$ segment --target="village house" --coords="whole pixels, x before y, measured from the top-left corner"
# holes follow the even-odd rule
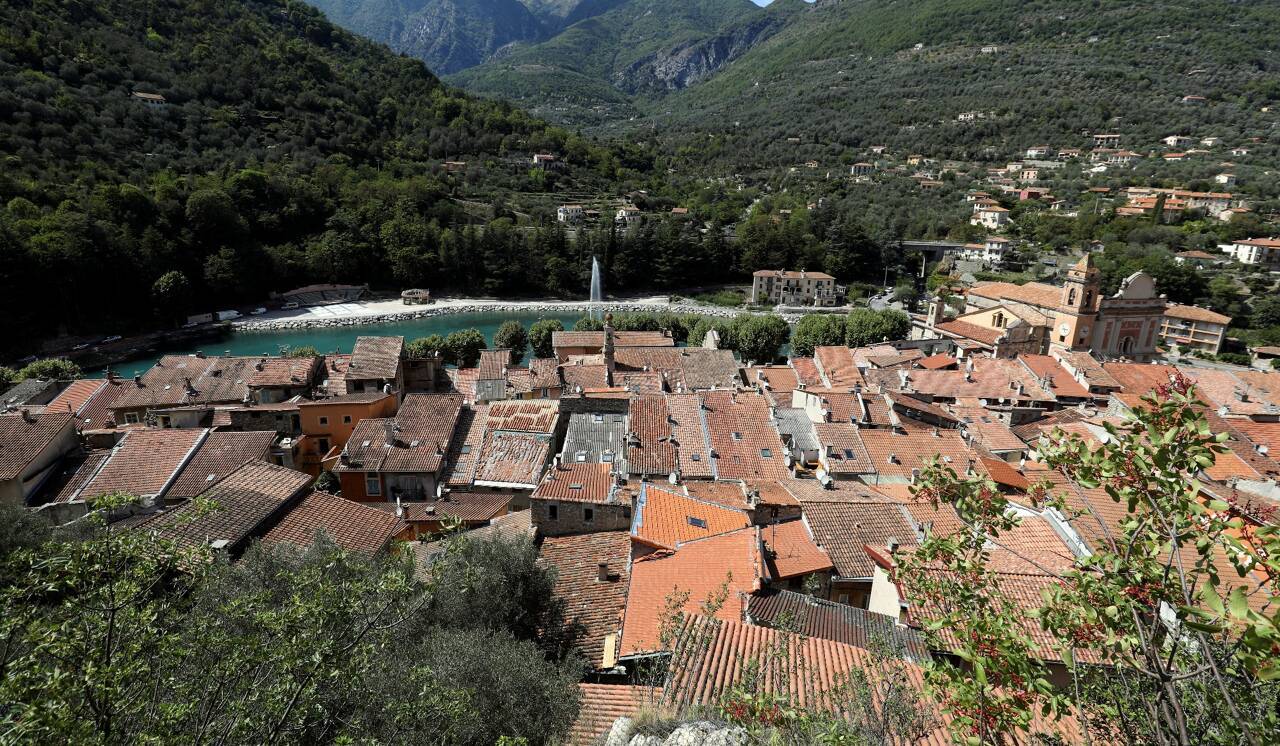
[[[75,415],[70,412],[51,412],[33,413],[27,409],[16,412],[0,414],[0,503],[11,505],[25,505],[62,458],[78,446]]]
[[[1235,175],[1230,173],[1225,173],[1214,176],[1214,182],[1225,187],[1231,187],[1236,185],[1237,179]]]
[[[1002,265],[1011,252],[1012,243],[1008,238],[993,236],[985,239],[980,243],[965,244],[964,248],[956,255],[967,261],[976,261],[992,267]]]
[[[1167,345],[1176,345],[1183,352],[1197,351],[1215,355],[1220,351],[1232,318],[1200,307],[1177,304],[1169,304],[1164,313],[1160,335],[1162,341]]]
[[[151,92],[133,91],[131,94],[131,98],[151,108],[163,108],[168,104],[167,100],[163,95]]]
[[[845,301],[843,287],[836,285],[834,276],[821,272],[778,270],[757,270],[753,275],[751,302],[757,304],[770,304],[790,306],[809,306],[832,307],[842,305]]]
[[[584,206],[577,204],[567,204],[557,207],[557,221],[561,223],[577,223],[581,221],[584,215]]]
[[[404,371],[402,359],[404,355],[404,338],[400,336],[359,336],[356,340],[345,374],[346,394],[375,392],[394,393],[402,397],[404,393]]]
[[[533,524],[542,536],[557,536],[605,531],[629,530],[632,523],[632,504],[629,494],[622,490],[609,464],[596,462],[578,462],[566,463],[557,458],[555,463],[550,467],[530,497]]]
[[[543,153],[533,154],[532,163],[535,168],[550,169],[558,167],[559,161],[556,155]]]
[[[616,224],[628,229],[638,226],[643,221],[643,216],[639,208],[633,205],[625,205],[617,210],[614,220]]]
[[[1027,148],[1024,155],[1028,158],[1044,158],[1053,157],[1054,153],[1053,149],[1047,145],[1038,145]]]
[[[445,465],[445,454],[453,437],[463,403],[461,394],[412,394],[406,396],[394,417],[364,419],[356,424],[332,469],[339,478],[343,497],[365,502],[425,501],[437,495]]]
[[[1220,244],[1218,248],[1242,264],[1255,265],[1261,265],[1269,267],[1280,267],[1280,238],[1252,238],[1225,244]]]
[[[1009,211],[1000,205],[989,205],[978,206],[970,220],[971,225],[984,227],[990,230],[1000,230],[1009,223]]]
[[[850,165],[850,175],[855,176],[869,176],[875,172],[875,165],[870,163],[861,162]]]
[[[344,395],[313,401],[298,402],[301,435],[296,442],[297,455],[294,467],[316,477],[327,466],[332,466],[359,423],[365,420],[386,418],[395,416],[397,402],[395,396],[378,391],[371,391]]]

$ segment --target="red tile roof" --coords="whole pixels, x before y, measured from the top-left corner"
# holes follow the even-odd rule
[[[275,431],[251,431],[247,432],[217,431],[209,433],[165,494],[167,500],[189,499],[199,494],[250,460],[265,460],[276,437]]]
[[[251,387],[292,387],[309,386],[315,371],[319,370],[323,362],[320,357],[269,357],[263,356],[253,363],[251,369],[248,373],[247,384]]]
[[[444,479],[451,487],[468,487],[474,480],[475,471],[482,448],[487,425],[488,404],[466,406],[460,411],[454,437],[450,442]]]
[[[1170,304],[1166,307],[1164,315],[1168,317],[1222,325],[1229,325],[1233,318],[1200,307],[1176,304]]]
[[[411,394],[406,396],[395,418],[374,418],[362,420],[357,424],[344,449],[335,471],[395,472],[402,473],[436,473],[440,471],[463,406],[463,397],[459,394]]]
[[[677,453],[681,478],[708,478],[714,475],[710,449],[710,439],[704,427],[701,399],[697,393],[671,394],[666,397],[666,405],[671,418],[671,433],[678,444]]]
[[[860,435],[858,426],[847,422],[832,422],[830,423],[815,423],[814,428],[821,449],[827,454],[823,457],[831,474],[867,474],[876,472]]]
[[[112,411],[121,397],[134,385],[131,381],[123,381],[119,379],[113,379],[108,381],[92,395],[79,411],[80,426],[85,430],[106,428],[108,423],[119,424],[124,423],[114,423]]]
[[[810,386],[820,386],[824,385],[819,371],[813,357],[792,357],[790,360],[790,365],[795,372],[798,382]]]
[[[400,336],[361,336],[356,339],[346,373],[346,378],[353,380],[386,379],[395,379],[399,370],[400,360],[404,346],[404,338]]]
[[[56,442],[60,434],[74,427],[74,415],[69,412],[48,412],[24,416],[21,412],[0,415],[0,481],[16,480],[28,466]]]
[[[685,614],[694,613],[723,591],[727,591],[724,602],[715,613],[716,619],[735,620],[741,618],[742,611],[738,593],[751,593],[762,588],[767,572],[762,561],[760,529],[752,527],[686,543],[674,552],[659,552],[641,558],[632,563],[631,579],[623,625],[621,657],[668,649],[672,641],[662,640],[663,615],[669,601],[684,599],[678,608]]]
[[[228,550],[238,550],[252,537],[264,533],[269,525],[298,498],[305,494],[313,479],[309,475],[265,462],[253,461],[245,464],[201,495],[202,500],[188,502],[137,525],[138,530],[148,530],[186,547],[207,546],[213,542],[226,541]],[[206,500],[213,505],[207,514],[198,503]]]
[[[448,518],[455,518],[467,524],[484,524],[506,513],[514,496],[511,492],[469,491],[467,492],[446,492],[438,499],[425,502],[404,502],[399,506],[402,512],[401,519],[408,523],[433,523]],[[381,510],[395,512],[396,506],[392,503],[375,503],[374,506]]]
[[[828,554],[816,544],[808,527],[804,520],[795,520],[761,527],[761,533],[764,543],[770,576],[775,579],[784,579],[798,577],[817,572],[833,570],[834,566]]]
[[[314,542],[317,532],[322,532],[338,546],[349,551],[376,552],[386,547],[403,527],[402,522],[393,514],[343,498],[320,492],[312,492],[291,508],[262,538],[264,544],[289,544],[306,548]]]
[[[573,641],[586,660],[597,670],[616,657],[616,645],[626,607],[630,574],[630,537],[626,531],[607,531],[571,536],[544,538],[539,551],[540,560],[556,569],[555,596],[564,602],[564,620],[568,625],[580,625],[580,635]],[[599,580],[599,563],[607,563],[607,580]]]
[[[971,459],[977,460],[975,455],[957,430],[940,429],[936,435],[926,430],[913,430],[902,433],[881,429],[865,429],[860,432],[863,444],[880,479],[897,479],[910,482],[914,469],[923,469],[926,461],[936,457],[960,473],[964,473]]]
[[[1072,376],[1059,362],[1056,358],[1046,355],[1034,355],[1022,354],[1017,358],[1031,373],[1041,379],[1049,381],[1050,385],[1048,389],[1056,397],[1085,398],[1090,396],[1089,391],[1075,380]]]
[[[46,412],[53,412],[64,411],[79,414],[91,397],[107,384],[106,379],[79,379],[72,382],[44,407]]]
[[[844,578],[871,578],[875,565],[863,547],[887,548],[891,539],[901,546],[914,545],[917,540],[915,528],[907,511],[899,504],[884,500],[869,502],[805,502],[803,506],[804,515],[817,545],[826,551],[835,567],[837,574]]]
[[[935,329],[954,336],[976,341],[989,346],[994,346],[1000,337],[1004,335],[1006,331],[991,329],[963,321],[955,320],[936,324]]]
[[[857,383],[862,383],[862,376],[855,364],[852,350],[845,346],[820,346],[815,348],[814,359],[829,387],[851,386]]]
[[[723,479],[764,480],[785,478],[788,472],[784,459],[784,450],[780,435],[772,424],[767,401],[756,392],[738,392],[717,390],[702,392],[705,423],[713,452],[716,477]]]
[[[548,470],[542,480],[532,494],[532,498],[594,503],[604,503],[608,501],[613,489],[612,465],[608,463],[573,462],[560,464]]]
[[[509,349],[487,349],[481,351],[477,367],[478,371],[477,376],[479,380],[495,380],[504,379],[511,358]]]
[[[216,403],[241,403],[248,393],[248,380],[259,357],[215,357],[167,355],[141,376],[139,382],[127,382],[114,405],[114,409],[130,409]]]
[[[201,429],[135,429],[127,432],[103,467],[74,499],[87,500],[116,492],[138,496],[162,494],[175,476],[196,450],[208,431]]]
[[[626,456],[629,471],[633,474],[669,474],[676,469],[676,450],[671,441],[672,432],[666,398],[659,395],[642,395],[633,398],[630,403],[629,426],[636,438],[629,439]]]
[[[531,432],[496,431],[491,428],[486,432],[474,479],[476,484],[494,487],[535,488],[542,478],[543,470],[549,460],[552,446],[551,436]],[[492,406],[489,419],[492,425]]]
[[[738,481],[719,482],[713,481],[691,480],[682,485],[686,494],[699,500],[713,503],[736,510],[745,511],[751,509],[747,502],[745,485]]]
[[[581,702],[578,715],[568,734],[568,743],[572,746],[589,746],[598,743],[600,737],[607,733],[618,718],[634,716],[640,709],[660,703],[663,688],[636,685],[579,683]]]
[[[749,526],[751,522],[745,513],[716,503],[704,501],[678,492],[673,488],[660,487],[648,481],[642,485],[641,493],[635,507],[632,535],[636,541],[649,546],[672,549],[683,543],[737,530]]]
[[[915,365],[920,368],[932,370],[936,370],[952,368],[958,364],[958,360],[954,356],[946,354],[937,354],[916,360]]]
[[[498,430],[531,433],[550,434],[554,432],[558,414],[558,404],[555,400],[545,399],[536,400],[509,400],[492,402],[489,407],[487,427],[492,431]]]

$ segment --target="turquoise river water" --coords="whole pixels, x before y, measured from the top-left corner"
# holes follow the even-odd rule
[[[357,337],[371,335],[404,336],[407,341],[435,334],[445,335],[461,329],[475,328],[481,331],[490,343],[498,327],[506,320],[517,319],[527,328],[535,321],[545,318],[559,319],[569,330],[582,314],[568,314],[525,312],[492,312],[451,314],[394,322],[272,331],[256,331],[236,332],[221,340],[203,342],[193,346],[159,350],[157,354],[121,362],[110,366],[120,375],[130,377],[149,369],[158,359],[160,354],[190,354],[198,350],[208,355],[229,355],[240,356],[280,353],[282,347],[313,346],[322,353],[350,353]]]

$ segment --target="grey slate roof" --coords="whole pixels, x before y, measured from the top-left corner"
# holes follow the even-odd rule
[[[775,420],[779,432],[785,436],[790,436],[798,449],[807,451],[819,449],[820,445],[814,429],[813,424],[804,410],[795,408],[777,408],[775,416]]]
[[[58,382],[35,379],[26,379],[16,384],[0,394],[0,407],[4,408],[28,405],[35,406],[46,404],[56,396],[59,390]]]
[[[617,413],[573,413],[570,418],[562,452],[563,463],[605,463],[604,453],[612,453],[613,471],[625,473],[626,438],[628,425],[628,415]]]

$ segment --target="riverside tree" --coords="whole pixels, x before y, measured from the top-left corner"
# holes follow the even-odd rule
[[[564,331],[564,324],[559,319],[540,319],[532,324],[528,336],[535,358],[549,358],[554,357],[553,334],[558,331]]]
[[[528,342],[528,336],[522,324],[513,319],[503,322],[495,332],[493,343],[494,349],[510,349],[510,365],[518,365],[523,359]]]

